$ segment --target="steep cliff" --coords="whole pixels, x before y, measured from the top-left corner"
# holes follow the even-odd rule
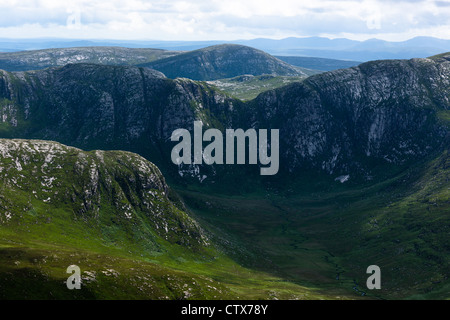
[[[296,83],[263,93],[253,100],[245,103],[220,93],[207,84],[186,79],[170,80],[157,71],[145,68],[79,64],[39,71],[20,73],[0,72],[0,113],[2,117],[2,137],[50,139],[85,148],[111,148],[128,150],[139,153],[165,170],[175,168],[170,159],[170,149],[175,144],[170,141],[171,132],[179,128],[192,129],[194,120],[202,120],[205,127],[244,129],[253,128],[280,129],[280,172],[290,173],[313,169],[331,175],[349,175],[371,180],[376,166],[401,166],[434,154],[446,147],[447,127],[450,93],[450,62],[442,57],[438,59],[417,59],[368,62],[359,66],[312,76],[300,83]],[[205,166],[188,169],[200,177],[203,169],[210,178],[211,168]],[[216,181],[222,177],[219,172],[236,169],[223,166],[218,169]]]

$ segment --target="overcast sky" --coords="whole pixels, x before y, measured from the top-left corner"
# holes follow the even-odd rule
[[[263,37],[277,39],[293,36],[299,37],[310,36],[343,37],[359,40],[374,38],[395,41],[405,40],[417,36],[432,36],[450,40],[450,0],[411,0],[407,1],[387,0],[367,0],[363,1],[343,0],[306,1],[282,0],[201,0],[194,1],[166,0],[135,0],[129,1],[109,0],[72,0],[70,5],[61,1],[49,0],[0,0],[0,38],[25,38],[52,37],[86,39],[155,40],[228,40],[249,39]]]

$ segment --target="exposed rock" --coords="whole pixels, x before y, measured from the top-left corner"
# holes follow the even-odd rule
[[[43,209],[37,203],[41,201],[49,205],[49,208],[65,208],[67,213],[73,212],[73,220],[86,221],[91,227],[96,226],[101,230],[110,227],[111,222],[115,227],[122,226],[126,231],[131,225],[136,230],[141,227],[143,231],[151,227],[157,235],[168,241],[188,246],[193,245],[205,245],[208,241],[197,223],[184,212],[178,209],[168,198],[169,189],[158,167],[136,154],[122,151],[95,151],[87,152],[52,141],[8,139],[0,139],[0,186],[0,223],[7,223],[16,216],[31,211]],[[147,240],[151,241],[153,236],[149,235]]]

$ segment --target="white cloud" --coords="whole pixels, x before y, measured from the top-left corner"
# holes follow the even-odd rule
[[[435,36],[443,38],[450,38],[450,0],[421,0],[409,1],[379,0],[334,0],[312,1],[284,0],[198,0],[157,0],[153,1],[139,0],[124,1],[114,0],[107,1],[97,0],[72,0],[69,6],[60,1],[48,0],[0,0],[0,37],[16,37],[20,38],[39,37],[99,38],[120,39],[203,40],[217,39],[228,40],[259,37],[280,38],[291,36],[322,36],[337,37],[344,36],[355,39],[364,39],[376,37],[389,40],[396,39],[402,40],[415,36]]]

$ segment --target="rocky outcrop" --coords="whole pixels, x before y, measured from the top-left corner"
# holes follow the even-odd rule
[[[134,237],[138,234],[147,235],[141,239],[137,242],[155,241],[155,234],[167,241],[187,246],[205,245],[208,241],[202,230],[194,220],[169,200],[169,189],[158,167],[136,154],[122,151],[93,151],[87,152],[52,141],[10,139],[0,139],[0,225],[23,220],[23,215],[38,215],[57,220],[61,211],[70,219],[85,222],[89,228],[97,229],[107,238],[111,229],[115,230],[110,241],[118,241],[117,234],[128,233],[128,237]]]
[[[137,152],[154,162],[165,172],[177,169],[170,161],[170,151],[174,144],[170,140],[171,133],[178,128],[192,129],[194,120],[202,120],[205,127],[244,129],[257,128],[280,130],[280,172],[293,173],[312,169],[335,176],[350,175],[351,180],[355,175],[371,180],[374,166],[401,166],[433,154],[447,147],[448,126],[444,120],[448,115],[450,96],[450,63],[444,55],[431,59],[393,60],[368,62],[352,68],[334,71],[312,76],[300,83],[296,83],[260,94],[256,99],[245,103],[220,93],[207,84],[186,79],[171,80],[156,71],[146,68],[92,65],[80,64],[39,71],[20,73],[0,72],[0,113],[3,124],[2,136],[11,137],[50,139],[84,148],[121,149]],[[209,166],[186,169],[202,181],[210,181]],[[218,177],[235,168],[223,166],[213,173]]]

